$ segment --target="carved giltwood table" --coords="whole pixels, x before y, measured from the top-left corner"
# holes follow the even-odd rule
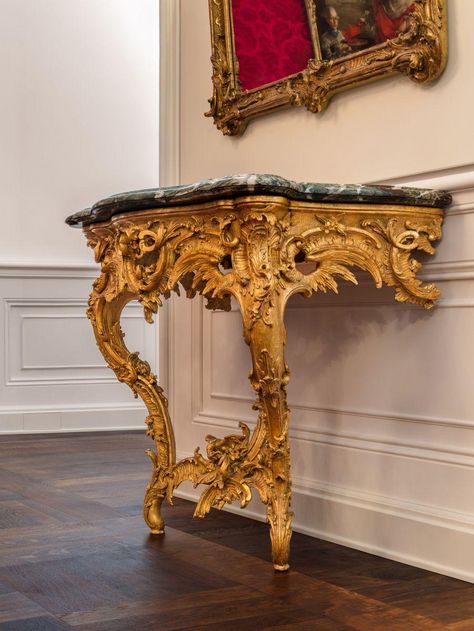
[[[214,507],[221,509],[226,503],[238,500],[243,508],[249,503],[253,487],[267,508],[275,570],[288,570],[292,514],[290,510],[291,489],[288,432],[289,416],[285,388],[290,378],[284,355],[286,339],[284,313],[287,300],[297,292],[308,296],[317,291],[337,290],[337,278],[357,282],[351,267],[369,272],[378,288],[385,283],[395,288],[395,299],[431,308],[440,293],[433,284],[425,284],[415,276],[421,265],[412,255],[418,250],[434,254],[432,243],[441,237],[443,210],[452,200],[446,193],[409,188],[300,184],[272,176],[245,175],[201,182],[194,185],[132,192],[110,197],[67,219],[69,225],[82,227],[102,272],[94,284],[88,311],[99,349],[119,380],[126,383],[148,408],[147,433],[155,442],[156,450],[147,452],[153,464],[152,478],[145,491],[144,517],[153,535],[165,531],[160,509],[164,498],[171,504],[174,490],[185,480],[207,487],[198,501],[194,516],[203,517]],[[143,305],[146,320],[150,322],[162,303],[181,283],[190,299],[199,293],[207,299],[207,308],[229,310],[231,296],[238,304],[242,313],[244,339],[250,348],[252,363],[250,382],[257,396],[258,421],[253,435],[245,424],[240,424],[241,433],[221,438],[207,436],[207,457],[197,449],[192,456],[176,463],[174,438],[166,398],[148,364],[126,347],[119,320],[125,304],[136,299]]]

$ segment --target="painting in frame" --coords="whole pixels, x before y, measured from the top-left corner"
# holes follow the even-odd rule
[[[435,81],[443,71],[447,60],[446,0],[271,0],[209,0],[213,75],[213,93],[210,111],[205,115],[213,117],[216,125],[226,135],[242,135],[250,119],[283,107],[302,106],[315,113],[322,112],[336,93],[398,73],[404,74],[420,84]]]

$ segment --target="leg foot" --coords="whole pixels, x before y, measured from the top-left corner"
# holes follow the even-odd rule
[[[289,569],[290,542],[292,534],[291,524],[293,515],[290,509],[291,494],[289,452],[287,441],[285,439],[286,449],[283,449],[281,455],[274,460],[273,465],[273,495],[268,505],[267,513],[270,526],[270,534],[272,546],[272,560],[276,571],[285,571]]]
[[[145,504],[144,511],[144,517],[145,521],[149,527],[151,535],[159,535],[164,533],[165,528],[164,521],[161,515],[161,506],[163,498],[155,499]]]
[[[270,526],[273,565],[276,571],[286,571],[289,567],[292,513],[290,509],[291,495],[290,451],[288,437],[289,410],[287,404],[285,387],[289,380],[289,371],[284,358],[284,344],[286,336],[283,319],[283,305],[275,299],[275,313],[270,325],[261,319],[245,329],[245,337],[249,344],[252,357],[251,383],[258,396],[255,408],[259,410],[258,424],[251,451],[263,467],[265,483],[259,485],[258,475],[254,477],[254,484],[259,489],[262,501],[267,505],[267,520]]]
[[[96,282],[89,301],[88,317],[91,321],[99,348],[107,363],[115,372],[119,380],[129,385],[136,397],[140,397],[145,404],[149,413],[146,419],[147,430],[146,434],[155,441],[156,451],[146,450],[152,462],[152,478],[146,489],[144,505],[144,519],[153,535],[164,533],[164,523],[161,513],[161,505],[166,494],[167,484],[166,475],[175,462],[175,448],[173,432],[168,412],[167,401],[148,363],[140,359],[139,354],[130,352],[124,342],[124,335],[120,325],[120,319],[124,306],[138,295],[126,291],[117,294],[114,299],[110,299],[108,282],[114,287],[127,287],[127,283],[120,277],[111,282],[110,272],[106,271]]]

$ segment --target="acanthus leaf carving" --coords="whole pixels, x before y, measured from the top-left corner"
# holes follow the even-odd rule
[[[236,500],[246,507],[255,488],[267,509],[273,543],[275,568],[287,569],[292,517],[288,433],[288,409],[285,390],[290,374],[282,353],[286,339],[283,317],[287,299],[298,292],[307,295],[319,291],[337,291],[337,278],[357,283],[354,267],[369,272],[378,288],[384,283],[395,287],[397,300],[431,307],[440,292],[432,284],[423,284],[416,276],[421,264],[412,256],[418,251],[434,253],[433,242],[441,237],[442,210],[426,208],[399,208],[352,206],[347,212],[332,205],[319,205],[317,212],[306,205],[267,196],[255,196],[246,200],[227,201],[225,209],[207,207],[187,214],[156,212],[141,213],[133,222],[121,216],[104,225],[86,227],[89,242],[101,264],[101,275],[94,284],[88,311],[100,350],[120,381],[126,383],[147,406],[147,434],[154,440],[156,451],[147,451],[152,463],[152,475],[145,494],[144,515],[153,533],[163,532],[160,508],[163,499],[172,502],[174,489],[186,480],[205,487],[194,513],[202,518],[214,507],[218,509]],[[192,456],[177,463],[167,401],[148,363],[126,348],[120,324],[120,314],[126,303],[137,298],[143,305],[147,319],[181,283],[190,299],[198,293],[208,300],[208,307],[229,309],[231,296],[238,302],[243,318],[244,336],[252,351],[251,384],[257,395],[258,422],[253,435],[247,425],[240,423],[241,433],[222,438],[207,436],[207,457],[197,449]]]

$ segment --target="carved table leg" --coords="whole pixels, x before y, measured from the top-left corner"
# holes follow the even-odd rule
[[[290,510],[291,495],[290,454],[288,435],[288,427],[289,413],[285,387],[289,380],[289,372],[284,357],[284,349],[286,338],[283,315],[284,301],[282,296],[274,296],[275,301],[272,321],[270,325],[262,319],[252,322],[243,305],[244,336],[250,347],[252,360],[251,384],[258,396],[255,406],[259,411],[258,425],[249,452],[249,460],[260,461],[266,474],[263,488],[253,482],[259,490],[261,499],[267,506],[267,519],[270,526],[273,564],[276,570],[283,571],[289,569],[289,553],[291,534],[291,525],[293,514]]]
[[[164,497],[172,504],[173,491],[185,480],[205,487],[193,514],[202,518],[214,507],[220,510],[226,504],[239,500],[242,509],[249,504],[254,487],[266,506],[272,544],[273,563],[276,570],[288,570],[292,515],[290,510],[291,490],[288,432],[289,415],[285,389],[290,376],[284,358],[285,341],[284,308],[289,297],[298,293],[308,296],[317,291],[337,290],[337,277],[357,283],[351,268],[357,267],[370,273],[378,287],[385,283],[396,288],[396,300],[432,307],[439,294],[437,288],[416,278],[420,263],[412,257],[416,250],[433,253],[432,242],[441,236],[441,210],[425,209],[419,212],[409,208],[397,214],[392,207],[378,213],[360,206],[347,212],[329,206],[312,213],[305,203],[300,207],[281,198],[263,198],[221,201],[211,213],[174,213],[161,219],[155,211],[135,217],[134,221],[125,218],[84,229],[103,271],[91,294],[89,313],[98,345],[108,364],[148,407],[148,433],[156,442],[156,452],[147,451],[153,463],[153,474],[145,495],[144,516],[153,534],[162,533],[164,526],[160,510]],[[161,296],[167,297],[181,284],[190,298],[199,293],[206,298],[208,307],[230,310],[230,296],[238,301],[242,315],[245,339],[251,350],[252,362],[251,383],[258,396],[255,407],[259,412],[256,430],[251,437],[250,428],[240,422],[241,433],[223,437],[207,436],[206,456],[197,448],[193,455],[176,463],[174,440],[165,397],[147,363],[126,348],[120,326],[120,315],[125,305],[136,298],[141,302],[148,322],[161,304]],[[304,261],[308,267],[299,268],[297,263]]]
[[[146,489],[144,504],[144,518],[152,534],[160,534],[164,532],[164,522],[161,515],[161,505],[166,495],[170,468],[175,464],[175,446],[173,433],[168,411],[167,401],[148,363],[140,359],[137,353],[129,352],[124,343],[124,335],[120,326],[120,316],[126,304],[135,298],[134,294],[126,293],[117,294],[112,300],[107,300],[102,293],[105,288],[103,276],[96,281],[89,303],[88,317],[91,321],[98,346],[110,368],[113,369],[119,381],[127,383],[133,391],[135,395],[143,400],[148,410],[147,425],[147,434],[156,441],[156,453],[151,450],[146,451],[153,464],[153,472],[151,480]]]

